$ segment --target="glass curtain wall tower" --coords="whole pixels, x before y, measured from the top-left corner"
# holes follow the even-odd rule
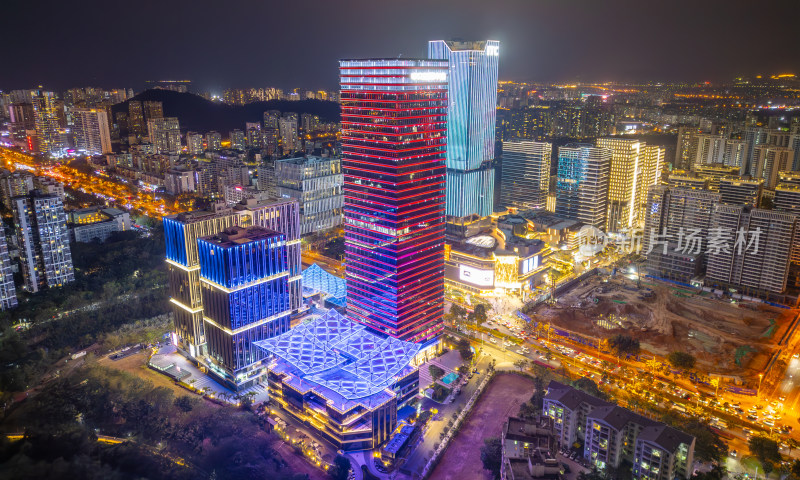
[[[499,41],[462,42],[437,40],[428,42],[428,58],[449,61],[449,78],[448,89],[449,111],[447,126],[448,145],[446,158],[447,174],[446,216],[462,217],[474,214],[486,216],[494,211],[494,165],[496,112],[498,77]]]
[[[253,342],[268,339],[286,332],[289,328],[290,308],[288,281],[289,274],[285,236],[273,230],[255,226],[247,228],[233,226],[219,234],[198,239],[201,294],[204,307],[204,319],[210,370],[234,390],[249,387],[267,373],[262,361],[266,356],[262,350],[254,346]]]
[[[342,145],[345,205],[344,209],[348,304],[348,317],[378,331],[406,341],[423,342],[436,339],[443,329],[444,271],[445,158],[447,143],[447,61],[418,59],[340,60]]]

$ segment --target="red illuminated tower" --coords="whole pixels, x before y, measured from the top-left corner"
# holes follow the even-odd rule
[[[444,303],[444,235],[448,62],[444,60],[391,59],[369,59],[365,60],[341,60],[340,65],[342,142],[345,204],[345,241],[348,305],[348,317],[378,331],[404,340],[427,343],[436,339],[441,332]]]

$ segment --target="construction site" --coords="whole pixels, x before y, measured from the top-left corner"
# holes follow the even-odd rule
[[[792,310],[768,305],[757,301],[734,300],[711,292],[649,279],[636,280],[622,276],[593,275],[566,292],[562,292],[555,303],[542,303],[532,313],[538,323],[548,323],[555,328],[565,329],[598,342],[621,333],[639,340],[642,351],[664,356],[674,351],[682,351],[693,355],[702,371],[724,375],[749,376],[764,369],[780,341],[793,322],[795,316]]]

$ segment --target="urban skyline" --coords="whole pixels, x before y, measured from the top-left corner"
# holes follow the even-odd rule
[[[135,8],[88,4],[40,11],[34,35],[9,58],[19,60],[10,77],[24,85],[0,92],[0,432],[0,475],[12,478],[358,480],[744,480],[800,480],[800,67],[789,45],[796,4],[776,2],[750,13],[745,2],[671,3],[510,1],[388,5],[380,2],[215,5],[199,2]],[[60,51],[75,70],[94,72],[114,87],[42,88],[26,78],[39,75],[67,84],[79,75],[51,73],[64,61],[49,45],[71,24],[96,26],[89,35],[78,29]],[[532,81],[539,69],[573,81]],[[92,55],[69,54],[94,38]],[[232,79],[241,84],[227,89],[211,85]],[[679,83],[689,76],[708,75],[707,81]],[[32,68],[25,52],[39,46]],[[104,70],[91,67],[96,57],[105,57]]]
[[[349,10],[328,2],[308,1],[292,4],[268,2],[247,6],[247,16],[233,6],[223,7],[207,3],[144,5],[134,10],[91,0],[74,9],[54,0],[40,6],[53,21],[39,27],[39,33],[18,44],[17,67],[0,75],[0,88],[8,90],[39,85],[60,90],[88,84],[110,87],[124,83],[139,89],[148,81],[191,79],[204,91],[220,94],[223,89],[270,84],[284,88],[334,89],[337,77],[331,73],[339,58],[366,58],[390,54],[416,58],[425,55],[425,46],[416,39],[493,38],[506,45],[500,79],[519,81],[647,81],[720,82],[740,76],[771,75],[799,70],[790,20],[800,14],[796,1],[772,1],[751,9],[746,1],[644,3],[621,0],[563,5],[556,2],[522,2],[511,0],[491,4],[450,0],[432,5],[422,2],[403,10],[359,0],[347,3],[362,16],[364,31],[342,32],[333,43],[325,39],[331,26],[347,20]],[[100,47],[89,38],[68,35],[75,40],[66,44],[60,40],[69,34],[66,26],[84,22],[87,14],[93,21],[97,36],[114,38],[119,31],[134,31],[147,23],[161,29],[164,45],[191,45],[187,55],[169,56],[134,40],[135,35],[119,37],[117,44]],[[273,22],[268,39],[290,39],[257,59],[264,65],[256,68],[231,53],[264,43],[261,21],[272,18],[289,18],[308,10],[303,28],[295,30],[293,22]],[[756,25],[770,25],[769,48],[763,48],[759,42],[740,42],[735,48],[717,49],[698,38],[734,38]],[[14,2],[3,7],[7,18],[38,16],[30,3]],[[25,37],[25,22],[13,22],[0,33],[3,44]],[[69,60],[84,48],[99,52],[93,59],[86,57],[81,69],[69,68]],[[217,23],[211,33],[192,27],[210,14]],[[215,59],[215,73],[196,65],[194,55]],[[37,53],[48,49],[63,52],[46,62],[36,62]],[[390,10],[398,19],[388,23],[375,21]],[[411,18],[411,13],[424,5],[429,15]],[[562,26],[569,26],[572,35],[561,35]]]

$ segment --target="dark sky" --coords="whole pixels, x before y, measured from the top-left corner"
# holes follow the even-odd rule
[[[0,68],[0,90],[39,86],[58,90],[77,86],[130,87],[140,90],[147,79],[193,79],[196,89],[218,92],[227,87],[274,86],[282,88],[337,89],[337,59],[365,57],[424,56],[428,39],[496,39],[501,41],[500,79],[525,81],[572,80],[594,81],[617,80],[712,81],[759,73],[800,72],[800,0],[629,1],[625,0],[247,0],[142,0],[3,0],[0,5],[0,41],[5,55]]]

